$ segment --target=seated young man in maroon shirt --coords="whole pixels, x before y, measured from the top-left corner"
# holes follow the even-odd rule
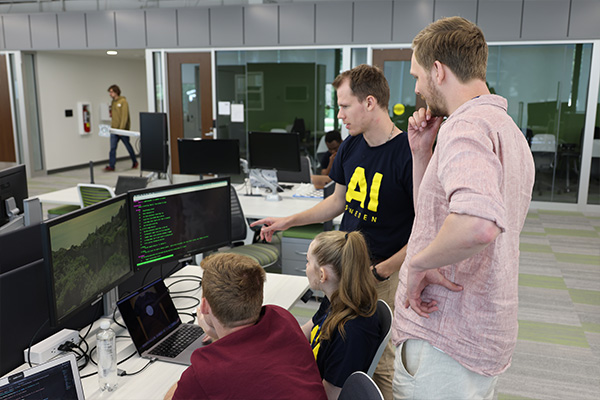
[[[194,351],[191,359],[192,365],[185,370],[180,379],[168,392],[164,399],[219,399],[229,398],[260,399],[326,399],[320,375],[309,345],[295,318],[286,309],[271,305],[263,306],[263,288],[266,276],[259,264],[244,255],[222,253],[207,257],[201,263],[203,272],[201,305],[198,309],[198,323],[215,342]]]

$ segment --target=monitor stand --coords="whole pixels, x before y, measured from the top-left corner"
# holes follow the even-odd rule
[[[266,201],[281,201],[282,199],[278,192],[278,185],[276,179],[274,183],[272,180],[266,179],[263,175],[262,170],[258,169],[250,169],[250,185],[253,178],[258,181],[271,190],[271,193],[266,195]]]
[[[119,298],[118,290],[118,286],[109,291],[103,295],[103,312],[104,310],[103,317],[105,318],[112,319],[114,314],[114,310],[115,310],[117,306],[117,302]]]

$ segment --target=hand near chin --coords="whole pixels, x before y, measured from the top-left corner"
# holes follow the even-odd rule
[[[408,132],[409,144],[414,155],[424,152],[431,152],[437,133],[443,120],[443,117],[433,117],[429,109],[421,108],[419,110],[415,111],[408,121]]]
[[[423,299],[422,294],[425,288],[430,285],[434,284],[443,286],[448,289],[454,291],[462,291],[462,287],[450,281],[441,274],[438,269],[418,270],[408,264],[407,273],[407,298],[405,302],[405,308],[410,308],[419,315],[425,318],[429,318],[429,314],[438,311],[437,301],[430,299]]]

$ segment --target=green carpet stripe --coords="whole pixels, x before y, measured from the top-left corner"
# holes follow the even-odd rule
[[[290,309],[290,313],[296,317],[305,317],[309,318],[313,316],[315,314],[316,310],[309,309],[300,307],[292,307],[294,308]]]
[[[498,393],[497,395],[497,399],[500,400],[535,400],[532,398],[515,395],[508,394],[502,393]]]
[[[574,303],[591,305],[600,306],[600,291],[587,290],[579,289],[568,289],[572,300]]]
[[[586,348],[590,347],[583,331],[582,327],[527,321],[519,321],[519,328],[518,339],[531,341]]]
[[[598,232],[589,230],[579,230],[569,229],[549,228],[545,228],[546,233],[550,235],[572,236],[573,237],[598,237]]]
[[[526,218],[535,219],[540,219],[539,214],[535,213],[529,212],[526,217]]]
[[[594,229],[598,232],[600,232],[600,226],[595,226]]]
[[[595,333],[600,333],[600,324],[596,323],[582,323],[582,325],[584,332]]]
[[[560,289],[564,290],[568,289],[563,279],[564,278],[539,275],[525,274],[519,274],[519,286],[534,287],[552,289]]]
[[[600,256],[588,255],[575,254],[563,253],[555,253],[556,259],[560,262],[581,264],[585,264],[600,265]]]
[[[554,215],[563,216],[582,216],[584,215],[580,212],[561,211],[559,210],[538,210],[539,215],[540,214]]]
[[[552,248],[548,245],[537,244],[527,243],[520,243],[519,247],[521,252],[547,253],[552,253]]]
[[[522,231],[521,234],[521,236],[547,236],[547,233],[545,232],[528,232]]]

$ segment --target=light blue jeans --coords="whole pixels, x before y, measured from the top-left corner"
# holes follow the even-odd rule
[[[408,340],[396,348],[393,385],[394,400],[416,399],[433,400],[437,399],[452,400],[483,399],[492,399],[498,376],[489,377],[478,374],[467,369],[445,353],[422,340]]]

